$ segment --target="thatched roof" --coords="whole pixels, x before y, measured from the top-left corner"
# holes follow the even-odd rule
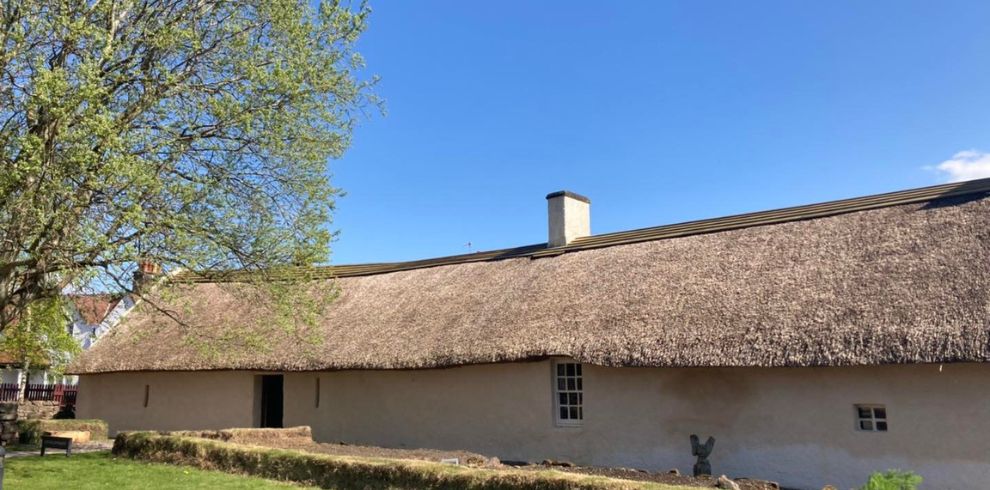
[[[233,274],[224,280],[190,276],[161,288],[153,301],[140,304],[120,325],[79,358],[71,370],[78,373],[154,370],[251,369],[292,370],[425,368],[567,356],[589,363],[612,366],[805,366],[988,361],[990,353],[990,179],[810,206],[592,237],[561,250],[532,247],[457,260],[449,258],[408,266],[393,264],[318,270],[303,297],[318,303],[333,290],[340,295],[308,322],[286,322],[271,313],[285,303],[265,300],[258,287]]]

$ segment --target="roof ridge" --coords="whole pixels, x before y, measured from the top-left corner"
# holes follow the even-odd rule
[[[280,272],[279,276],[287,279],[308,277],[315,279],[371,275],[447,265],[528,257],[533,258],[550,257],[570,252],[672,238],[812,219],[869,210],[984,192],[990,192],[990,178],[917,188],[796,206],[684,222],[583,237],[565,246],[548,248],[545,243],[466,254],[399,262],[302,267]],[[176,276],[176,280],[184,282],[216,282],[241,281],[257,273],[252,271],[235,271],[201,274],[189,271]]]

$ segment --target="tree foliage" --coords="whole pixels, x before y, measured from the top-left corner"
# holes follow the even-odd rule
[[[17,362],[22,369],[29,370],[33,367],[45,367],[57,374],[80,349],[78,342],[72,336],[68,327],[70,321],[68,305],[62,297],[38,299],[31,303],[15,322],[8,326],[0,337],[0,352]]]
[[[307,264],[326,260],[332,235],[327,227],[338,190],[330,184],[326,163],[346,150],[355,120],[378,103],[370,89],[375,81],[361,76],[363,62],[353,46],[365,28],[370,9],[327,0],[315,6],[304,0],[0,0],[0,313],[0,331],[37,300],[57,296],[65,287],[99,280],[127,290],[137,260],[151,260],[170,270],[263,269],[284,264]]]

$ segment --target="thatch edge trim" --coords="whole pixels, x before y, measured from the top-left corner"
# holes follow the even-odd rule
[[[132,374],[153,373],[251,372],[258,373],[293,373],[297,374],[318,373],[332,373],[353,371],[370,372],[391,372],[437,370],[446,370],[467,367],[493,366],[507,364],[537,363],[555,359],[565,359],[587,365],[606,368],[657,369],[736,369],[740,368],[755,369],[807,369],[909,366],[923,365],[927,366],[961,364],[981,364],[990,362],[990,359],[980,360],[955,360],[916,362],[912,361],[900,361],[857,363],[834,363],[765,365],[757,366],[741,364],[705,365],[684,365],[676,364],[664,365],[621,363],[603,363],[568,355],[545,355],[480,362],[465,362],[453,364],[424,365],[412,367],[331,367],[319,369],[296,369],[284,367],[197,368],[189,369],[157,369],[66,371],[68,375]]]

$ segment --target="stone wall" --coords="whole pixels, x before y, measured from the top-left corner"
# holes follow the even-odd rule
[[[51,419],[59,410],[59,403],[55,401],[21,401],[18,405],[18,420],[33,419]]]

